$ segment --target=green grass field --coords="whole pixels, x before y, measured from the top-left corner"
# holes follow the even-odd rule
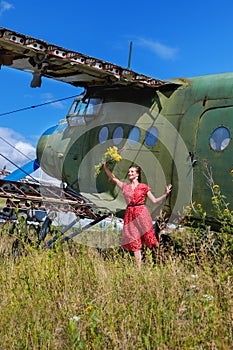
[[[9,227],[2,226],[0,236],[0,268],[1,291],[0,349],[51,349],[123,349],[233,349],[233,238],[227,233],[221,233],[221,239],[216,234],[198,229],[189,229],[182,232],[174,232],[166,241],[162,241],[154,264],[150,251],[146,252],[145,260],[140,271],[135,265],[130,255],[124,255],[116,248],[100,252],[96,249],[70,241],[61,245],[57,244],[54,249],[45,250],[25,243],[19,255],[12,254],[12,245],[16,238],[9,235]]]
[[[12,223],[0,224],[0,277],[1,285],[0,350],[69,350],[74,349],[113,350],[174,350],[218,350],[233,349],[233,214],[217,186],[212,200],[220,228],[216,233],[206,224],[206,215],[201,205],[197,204],[195,210],[199,217],[198,223],[192,226],[190,207],[185,214],[186,226],[183,230],[175,230],[169,234],[160,234],[160,246],[154,257],[149,249],[146,253],[141,269],[137,268],[131,256],[123,253],[118,247],[100,250],[89,246],[94,234],[104,242],[104,232],[86,231],[82,238],[82,244],[71,240],[61,244],[59,239],[51,249],[45,249],[38,245],[35,232],[29,230],[23,218],[19,218],[19,224],[12,231]],[[109,231],[108,238],[117,233]],[[56,227],[51,235],[56,234]]]

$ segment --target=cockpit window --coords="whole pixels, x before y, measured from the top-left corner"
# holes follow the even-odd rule
[[[100,98],[90,98],[88,101],[85,111],[86,114],[89,115],[97,115],[100,109],[102,101]]]
[[[77,97],[74,101],[67,115],[68,122],[70,126],[84,125],[98,115],[100,109],[102,104],[102,99],[98,98],[86,97]]]
[[[81,115],[85,115],[86,113],[87,108],[88,104],[88,100],[84,100],[84,101],[79,102],[76,108],[77,112],[76,114]]]
[[[212,133],[210,137],[210,146],[213,150],[218,151],[223,151],[228,145],[230,141],[230,131],[225,127],[221,126],[221,127],[216,128]]]

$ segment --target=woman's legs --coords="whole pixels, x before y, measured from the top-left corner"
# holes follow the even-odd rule
[[[141,267],[142,257],[141,250],[137,251],[134,251],[134,256],[136,261],[136,265],[140,268]]]

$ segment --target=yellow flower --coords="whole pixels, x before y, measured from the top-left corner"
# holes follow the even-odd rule
[[[219,185],[215,184],[214,186],[213,184],[213,190],[217,190],[215,191],[219,190]]]
[[[114,159],[117,163],[121,161],[122,159],[122,158],[119,154],[115,154],[117,155],[114,155]]]
[[[94,308],[92,307],[94,306],[90,305],[86,307],[85,312],[88,312],[92,310]]]
[[[116,146],[112,146],[111,148],[110,146],[104,154],[100,162],[96,165],[95,166],[95,174],[96,176],[100,174],[101,170],[102,170],[103,164],[102,165],[103,160],[106,160],[107,163],[114,163],[114,162],[118,163],[122,160],[122,156],[120,155],[117,147]]]

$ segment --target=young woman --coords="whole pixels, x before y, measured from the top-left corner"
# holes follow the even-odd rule
[[[142,255],[141,253],[142,243],[145,243],[148,248],[158,247],[158,242],[155,236],[152,219],[149,211],[145,204],[146,196],[154,205],[164,200],[168,196],[171,191],[172,185],[167,185],[165,194],[157,198],[153,195],[149,186],[145,184],[141,183],[141,168],[135,165],[131,166],[128,171],[128,178],[130,183],[120,181],[110,170],[107,165],[106,161],[103,161],[103,166],[106,173],[112,182],[114,183],[121,189],[126,201],[127,206],[124,218],[124,224],[121,244],[123,248],[128,250],[133,251],[137,265],[141,266]]]

